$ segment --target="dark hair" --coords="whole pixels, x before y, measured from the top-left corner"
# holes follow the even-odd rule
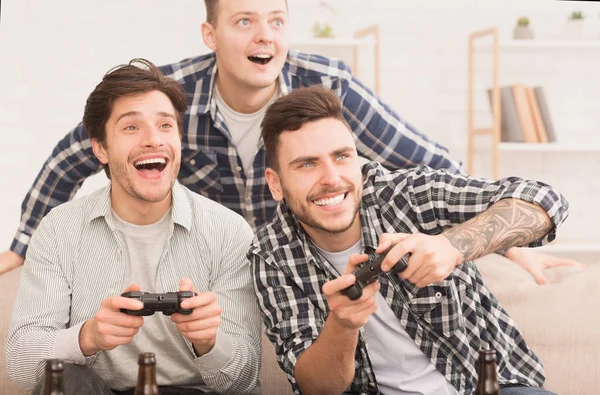
[[[206,21],[211,24],[211,25],[216,26],[217,11],[218,0],[205,0],[206,14]]]
[[[183,117],[187,107],[187,96],[181,85],[177,81],[163,76],[160,70],[148,60],[137,58],[132,60],[126,65],[120,65],[108,71],[87,99],[84,111],[83,123],[90,139],[95,139],[104,146],[106,141],[106,124],[111,115],[114,102],[120,97],[140,94],[155,91],[159,91],[165,94],[170,100],[176,112],[177,126],[181,137],[183,130]],[[110,173],[107,165],[103,165],[109,179]]]
[[[342,106],[340,98],[331,90],[319,85],[295,90],[273,102],[267,110],[261,124],[261,134],[270,165],[273,169],[278,169],[278,163],[279,135],[285,131],[295,131],[301,128],[304,124],[323,119],[330,118],[338,120],[345,124],[349,131],[352,131],[342,113]]]

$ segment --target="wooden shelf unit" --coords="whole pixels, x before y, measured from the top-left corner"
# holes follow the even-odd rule
[[[600,41],[540,40],[499,40],[499,28],[495,27],[474,32],[469,35],[468,62],[468,144],[467,169],[469,173],[473,174],[474,160],[474,141],[477,135],[492,135],[493,142],[492,165],[493,179],[499,179],[500,152],[600,152],[600,141],[594,142],[563,142],[541,143],[501,143],[501,117],[500,86],[499,79],[500,75],[499,64],[500,51],[550,50],[555,49],[563,50],[600,49]],[[492,114],[493,122],[490,128],[476,128],[474,124],[474,106],[475,52],[492,51]],[[481,41],[491,39],[491,43]]]

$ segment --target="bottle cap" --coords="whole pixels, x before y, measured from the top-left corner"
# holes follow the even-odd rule
[[[142,364],[146,365],[147,364],[156,364],[155,354],[151,352],[147,352],[145,353],[140,353],[139,355],[138,364],[142,365]]]
[[[64,365],[62,360],[58,359],[48,359],[46,362],[46,370],[49,371],[56,372],[63,371]]]

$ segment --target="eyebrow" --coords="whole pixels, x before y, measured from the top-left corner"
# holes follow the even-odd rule
[[[115,124],[119,122],[122,119],[126,117],[133,117],[140,116],[142,112],[136,111],[130,111],[120,115],[115,122]],[[173,114],[166,112],[161,111],[156,114],[162,117],[173,118],[171,119],[176,120],[175,116]]]
[[[319,159],[319,157],[315,156],[301,156],[294,159],[288,163],[288,166],[292,166],[296,164],[307,162],[315,161]],[[330,157],[335,157],[355,150],[353,148],[349,146],[344,146],[346,147],[339,148],[335,150],[330,153]]]
[[[237,18],[241,16],[252,16],[257,15],[260,13],[249,11],[242,11],[234,14],[231,18],[233,19]],[[276,10],[269,12],[268,16],[279,15],[287,15],[287,12],[283,10]]]

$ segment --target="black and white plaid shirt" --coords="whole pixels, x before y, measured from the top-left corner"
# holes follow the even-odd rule
[[[501,384],[516,383],[541,387],[545,379],[542,365],[534,353],[529,349],[515,324],[484,284],[474,262],[467,261],[457,267],[446,280],[420,289],[395,275],[380,275],[381,293],[410,336],[446,379],[462,394],[474,394],[477,377],[475,365],[479,349],[485,344],[496,350],[499,357],[499,379]],[[407,170],[389,171],[374,161],[363,166],[363,195],[360,213],[364,253],[375,252],[381,233],[421,233],[436,235],[479,214],[501,199],[515,198],[539,205],[549,214],[554,226],[545,237],[530,244],[531,248],[554,240],[556,228],[568,216],[568,203],[556,190],[545,184],[513,177],[495,181],[475,179],[423,167]],[[321,290],[324,283],[338,277],[336,270],[318,254],[313,244],[286,205],[282,202],[277,209],[275,219],[258,232],[248,253],[252,266],[256,291],[262,312],[267,335],[275,346],[280,366],[284,369],[296,393],[301,393],[294,377],[294,369],[297,359],[319,336],[329,312],[328,306]],[[362,328],[355,356],[355,375],[349,391],[362,394],[378,394],[377,384],[368,355]]]
[[[179,181],[193,191],[220,203],[242,215],[254,230],[272,219],[276,205],[267,186],[264,171],[268,164],[263,144],[260,139],[250,170],[246,173],[223,117],[218,108],[213,94],[217,71],[216,55],[211,53],[160,67],[163,74],[178,81],[187,93],[189,106],[185,115]],[[392,169],[403,168],[417,164],[464,173],[460,162],[452,157],[445,148],[428,139],[403,120],[358,80],[354,78],[346,65],[338,60],[300,53],[291,50],[279,76],[279,91],[284,95],[303,86],[320,85],[333,90],[342,100],[344,116],[355,133],[358,153],[371,160],[375,160]],[[101,165],[93,153],[85,128],[80,124],[61,140],[43,166],[22,204],[21,222],[10,249],[24,257],[31,235],[41,220],[52,208],[73,198],[85,178],[101,170]]]

